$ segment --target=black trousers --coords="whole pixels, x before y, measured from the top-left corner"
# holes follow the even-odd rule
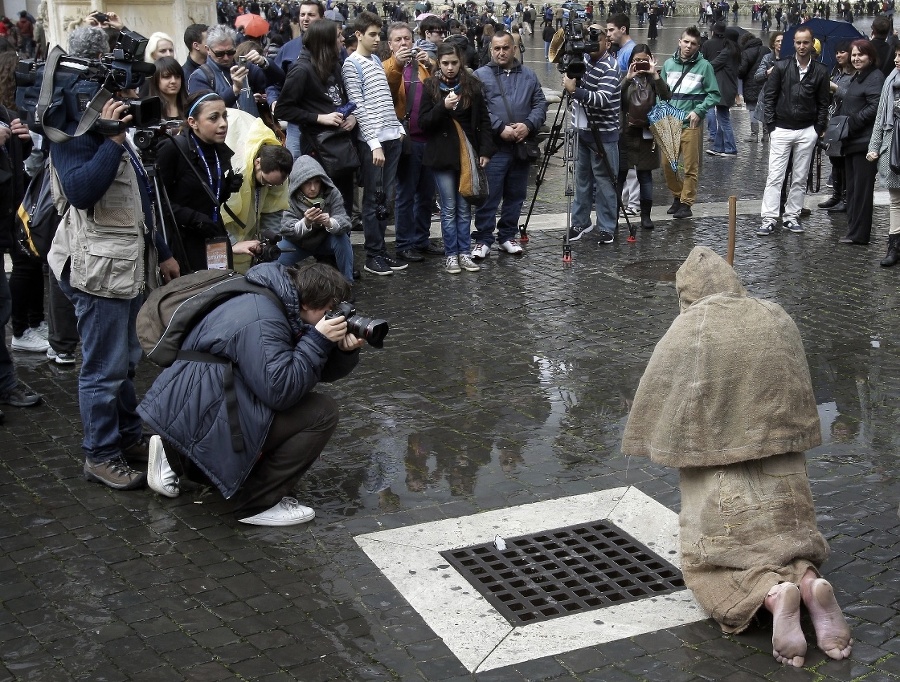
[[[49,318],[48,322],[49,330],[48,340],[52,348],[58,353],[74,353],[80,340],[77,328],[77,319],[73,304],[60,289],[58,281],[52,271],[48,267],[48,306]]]
[[[869,242],[872,224],[874,185],[877,173],[877,164],[866,160],[866,150],[862,152],[845,156],[845,177],[848,230],[847,237],[858,243],[864,244]]]
[[[289,409],[276,413],[262,449],[261,457],[240,489],[228,502],[231,511],[238,513],[241,517],[250,516],[274,506],[284,497],[289,495],[301,477],[317,459],[330,439],[338,423],[338,406],[332,398],[312,391]],[[211,484],[198,467],[169,444],[165,444],[166,455],[170,465],[177,475],[199,483]]]
[[[12,311],[11,318],[13,335],[19,337],[30,327],[37,327],[44,319],[44,307],[43,303],[44,293],[43,265],[42,261],[24,254],[16,247],[9,250],[12,263],[12,269],[8,279],[12,301]]]

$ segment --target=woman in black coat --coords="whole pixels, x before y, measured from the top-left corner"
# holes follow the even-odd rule
[[[224,144],[228,127],[226,106],[221,97],[210,91],[200,91],[190,97],[187,106],[187,116],[182,134],[164,139],[159,143],[157,162],[158,176],[164,185],[176,224],[174,228],[167,223],[167,238],[183,274],[208,268],[207,253],[207,240],[227,238],[227,234],[221,218],[220,207],[229,196],[227,185],[230,178],[232,150]]]
[[[459,129],[473,147],[480,167],[484,168],[495,151],[489,117],[480,82],[468,74],[463,64],[463,56],[456,45],[445,42],[437,47],[438,72],[425,82],[419,114],[419,125],[427,137],[423,164],[432,168],[436,188],[440,197],[442,232],[446,257],[446,271],[454,275],[463,269],[474,272],[481,269],[470,257],[471,214],[470,205],[459,192],[461,168]]]
[[[303,48],[299,56],[290,69],[275,108],[275,118],[297,124],[301,133],[301,153],[320,160],[312,141],[317,134],[327,130],[341,129],[350,132],[356,125],[356,118],[351,114],[345,116],[336,110],[348,102],[341,74],[340,52],[342,36],[338,24],[331,21],[311,23],[303,38]],[[344,198],[344,205],[348,215],[352,214],[354,170],[350,169],[342,174],[330,174],[331,179]]]
[[[860,39],[851,44],[851,60],[856,71],[848,86],[836,115],[845,115],[849,117],[849,135],[842,145],[844,153],[848,233],[838,241],[844,244],[869,244],[872,223],[874,184],[878,167],[865,159],[876,116],[884,77],[877,65],[876,51],[869,40]]]

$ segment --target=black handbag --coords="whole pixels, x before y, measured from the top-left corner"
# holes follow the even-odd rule
[[[314,150],[314,155],[330,178],[344,174],[360,167],[360,160],[353,137],[353,131],[346,131],[339,128],[329,128],[310,135],[310,141]]]
[[[895,123],[893,127],[892,138],[889,155],[889,166],[891,171],[896,174],[900,174],[900,121],[895,119]]]
[[[832,116],[829,121],[828,126],[823,137],[823,144],[827,155],[831,157],[843,156],[842,143],[849,135],[849,117],[844,115]]]

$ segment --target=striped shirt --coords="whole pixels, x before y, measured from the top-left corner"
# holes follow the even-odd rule
[[[619,72],[615,58],[608,53],[592,63],[586,59],[587,69],[573,95],[575,102],[573,109],[573,125],[580,129],[595,128],[599,133],[603,142],[614,142],[618,140],[620,127],[620,103],[621,89]]]
[[[353,113],[357,120],[361,137],[372,150],[381,148],[381,142],[399,139],[404,133],[403,127],[397,117],[387,79],[380,60],[375,56],[363,57],[356,52],[348,56],[342,67],[342,76],[349,101],[356,103],[357,107]]]

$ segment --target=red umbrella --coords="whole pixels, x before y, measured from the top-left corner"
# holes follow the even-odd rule
[[[269,22],[264,19],[259,15],[250,13],[246,13],[237,17],[235,21],[235,27],[239,28],[243,27],[245,35],[252,37],[260,37],[266,35],[269,30]]]

